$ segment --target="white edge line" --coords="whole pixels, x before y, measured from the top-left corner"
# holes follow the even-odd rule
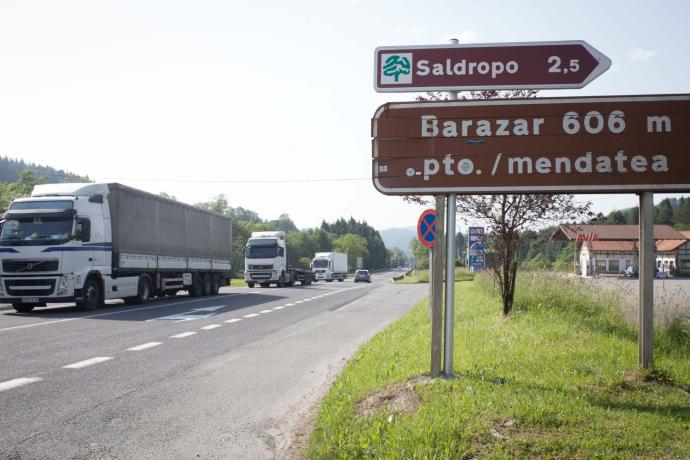
[[[63,366],[61,368],[70,369],[78,369],[108,361],[114,359],[113,357],[95,357],[89,359]]]
[[[205,301],[209,299],[200,298],[202,299],[188,300],[183,300],[179,302],[169,303],[164,304],[132,309],[131,307],[121,311],[104,313],[92,315],[69,318],[45,322],[16,326],[0,329],[0,332],[37,326],[72,321],[82,319],[105,316],[122,314],[152,309],[172,306],[187,303],[193,303]],[[215,298],[231,296],[227,294]]]
[[[170,338],[176,338],[174,339],[184,338],[197,334],[197,332],[193,331],[188,331],[190,332],[185,332],[174,335],[169,337]]]
[[[38,382],[44,380],[39,377],[30,377],[28,378],[19,378],[3,382],[0,382],[0,391],[4,391],[19,387],[25,385],[32,383]]]
[[[162,342],[149,342],[134,347],[128,348],[127,347],[127,351],[141,351],[150,348],[158,346],[162,344]]]

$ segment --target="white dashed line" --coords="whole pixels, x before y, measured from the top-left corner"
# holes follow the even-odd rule
[[[293,306],[296,304],[294,303],[289,303],[284,306],[287,307]]]
[[[226,320],[223,322],[228,323],[233,323],[238,322],[243,320],[240,318],[234,318],[232,319]]]
[[[200,328],[203,330],[209,330],[217,328],[223,326],[220,324],[211,324]]]
[[[265,314],[273,312],[273,310],[264,310],[259,313]]]
[[[191,331],[189,332],[185,332],[174,335],[169,337],[170,338],[176,338],[174,339],[184,338],[197,334],[197,332]]]
[[[96,357],[64,366],[61,368],[70,369],[80,369],[89,366],[97,364],[108,361],[113,359],[113,357]]]
[[[293,303],[297,304],[300,304],[304,302],[304,300],[300,300]]]
[[[158,346],[162,344],[162,342],[149,342],[147,343],[126,349],[129,351],[141,351],[150,348]]]
[[[37,377],[32,377],[30,378],[20,378],[11,380],[4,382],[0,382],[0,391],[9,390],[15,388],[32,383],[38,382],[42,380],[41,378]]]
[[[273,310],[278,310],[286,308],[283,306],[276,306],[278,307],[274,307]]]
[[[243,316],[243,318],[251,318],[259,316],[259,314],[254,313],[252,314],[248,314]]]

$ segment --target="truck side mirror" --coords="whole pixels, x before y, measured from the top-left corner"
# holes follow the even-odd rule
[[[86,242],[90,241],[90,219],[78,219],[77,224],[77,228],[75,234],[75,239],[76,239],[82,242]]]
[[[278,247],[278,254],[280,257],[284,256],[284,248],[280,247],[279,249]]]

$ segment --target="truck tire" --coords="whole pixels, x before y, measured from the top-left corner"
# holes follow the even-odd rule
[[[94,278],[90,278],[85,281],[82,291],[83,293],[83,300],[77,303],[77,308],[80,310],[95,310],[103,304],[103,294],[100,282]]]
[[[212,288],[211,295],[218,295],[220,287],[221,287],[221,279],[220,275],[214,274],[212,276]]]
[[[254,282],[247,282],[247,286],[250,288],[254,288],[255,284]]]
[[[150,278],[146,275],[141,275],[139,279],[137,287],[137,295],[132,297],[128,297],[124,299],[126,304],[131,305],[137,305],[145,303],[152,298],[152,286]]]
[[[208,296],[212,295],[213,285],[212,274],[210,273],[205,273],[202,275],[203,283],[203,296]]]
[[[35,305],[29,304],[16,303],[12,303],[12,307],[18,312],[21,313],[29,313],[34,309]]]
[[[194,273],[192,277],[192,284],[188,290],[190,297],[199,297],[203,295],[203,281],[201,275],[198,273]]]

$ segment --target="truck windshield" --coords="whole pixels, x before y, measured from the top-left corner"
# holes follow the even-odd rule
[[[69,241],[72,233],[73,219],[62,217],[37,217],[18,218],[8,218],[4,223],[0,237],[0,245],[7,246],[24,245],[60,244]]]
[[[245,250],[245,258],[251,259],[264,258],[276,258],[278,246],[247,246]]]
[[[313,262],[313,267],[316,268],[326,268],[330,265],[329,264],[327,259],[315,259]]]

